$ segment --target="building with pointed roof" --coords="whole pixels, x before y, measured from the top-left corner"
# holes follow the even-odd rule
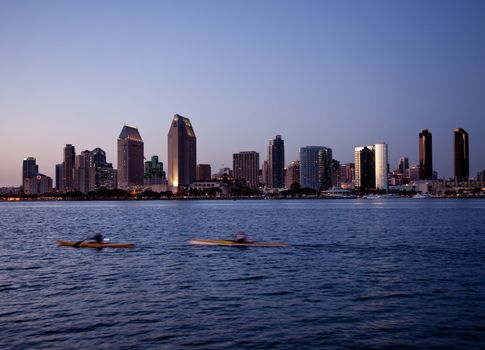
[[[144,185],[144,143],[137,128],[132,126],[124,125],[118,139],[118,188],[125,189],[125,190]]]

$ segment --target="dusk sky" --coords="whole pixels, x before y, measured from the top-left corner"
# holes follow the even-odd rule
[[[198,163],[210,163],[214,173],[223,166],[232,167],[232,152],[259,151],[261,161],[266,160],[268,140],[280,133],[285,142],[285,164],[298,159],[299,146],[320,145],[332,148],[334,158],[343,162],[353,162],[353,146],[385,142],[389,144],[389,166],[394,169],[400,156],[408,156],[412,165],[418,162],[418,133],[426,127],[433,133],[433,164],[440,177],[453,175],[453,128],[460,127],[468,131],[470,138],[470,176],[485,168],[485,1],[125,1],[0,1],[0,119],[1,123],[0,186],[19,186],[21,181],[22,158],[35,156],[41,172],[55,178],[55,163],[61,163],[64,144],[72,143],[78,152],[99,147],[107,152],[108,161],[117,167],[116,141],[124,124],[137,126],[145,143],[145,157],[158,154],[166,167],[167,153],[167,132],[175,112],[191,119],[197,137]]]

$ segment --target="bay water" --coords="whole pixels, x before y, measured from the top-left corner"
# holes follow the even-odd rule
[[[419,199],[346,200],[201,200],[86,202],[0,202],[0,349],[208,349],[443,348],[477,349],[485,347],[485,200]],[[194,246],[187,242],[192,238],[229,239],[239,230],[245,230],[254,240],[289,243],[285,248]],[[56,246],[56,240],[81,241],[98,230],[112,243],[135,243],[135,249],[80,249]]]

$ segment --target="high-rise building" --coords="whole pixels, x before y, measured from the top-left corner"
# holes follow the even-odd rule
[[[262,177],[262,181],[261,182],[267,187],[268,187],[269,181],[269,177],[268,160],[264,160],[262,166],[261,173]]]
[[[246,181],[247,186],[254,189],[258,187],[259,183],[259,153],[254,151],[243,151],[245,152],[233,153],[233,168],[234,178],[237,180],[242,180]]]
[[[157,155],[153,155],[150,161],[145,161],[144,176],[144,183],[145,187],[161,185],[167,185],[166,174],[163,168],[163,163],[159,161],[159,157]]]
[[[339,172],[340,178],[340,184],[347,183],[352,183],[352,182],[354,178],[355,171],[355,167],[354,163],[347,163],[340,166],[340,174]]]
[[[332,149],[325,147],[321,147],[318,153],[318,181],[319,185],[318,190],[327,190],[332,187],[333,162],[332,153]]]
[[[107,163],[106,152],[100,148],[96,148],[91,151],[91,156],[94,168],[94,189],[98,190],[102,188],[109,189],[111,190],[117,188],[117,170],[113,168],[112,163]]]
[[[300,148],[300,184],[302,188],[310,188],[315,190],[319,190],[320,186],[319,177],[319,152],[325,147],[317,146],[307,146]]]
[[[23,187],[24,180],[27,178],[32,178],[36,176],[39,172],[39,169],[37,164],[36,163],[36,158],[32,157],[28,157],[23,159],[22,176],[22,185]]]
[[[286,173],[286,188],[290,189],[292,185],[296,184],[300,185],[300,161],[297,160],[292,162],[287,166]]]
[[[95,168],[91,152],[88,150],[84,150],[80,155],[76,155],[75,160],[75,178],[75,190],[79,191],[83,193],[87,193],[95,189]]]
[[[376,180],[375,175],[375,166],[374,145],[367,146],[360,146],[354,148],[355,161],[355,171],[354,186],[362,190],[375,189]]]
[[[75,148],[72,144],[67,144],[64,148],[63,173],[63,192],[70,192],[74,191],[74,177],[75,155]]]
[[[409,168],[409,161],[407,157],[400,157],[396,170],[397,173],[401,174],[405,174]]]
[[[62,163],[60,164],[56,164],[55,169],[55,188],[57,192],[62,192],[64,187],[63,182],[63,165]]]
[[[25,194],[29,195],[36,194],[38,195],[52,192],[52,179],[46,175],[38,173],[38,174],[32,177],[26,177],[23,182],[23,189]]]
[[[175,113],[168,134],[168,167],[169,177],[168,175],[169,186],[178,189],[178,187],[189,187],[196,179],[196,137],[190,120]]]
[[[209,164],[198,164],[196,167],[196,181],[210,181],[211,179],[211,165]]]
[[[378,143],[374,145],[375,169],[375,185],[376,189],[384,190],[388,190],[388,147],[386,143]]]
[[[429,129],[424,129],[419,135],[419,162],[420,180],[431,180],[433,176],[432,151],[432,134],[427,130]]]
[[[137,128],[132,126],[124,125],[118,139],[118,187],[126,190],[134,187],[143,186],[144,184],[144,143]]]
[[[340,162],[337,160],[333,159],[332,162],[332,184],[331,182],[332,187],[339,187],[341,182],[340,177]]]
[[[268,182],[267,187],[272,188],[284,188],[284,140],[280,137],[282,136],[277,134],[275,138],[269,141],[268,150]]]
[[[460,128],[455,128],[454,131],[454,176],[457,181],[467,181],[469,176],[469,154],[468,133],[464,129]]]

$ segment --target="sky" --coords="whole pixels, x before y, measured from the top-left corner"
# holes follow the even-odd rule
[[[472,176],[485,168],[485,1],[413,1],[280,1],[182,1],[50,1],[0,0],[0,186],[18,186],[21,182],[22,159],[35,156],[40,172],[55,178],[55,164],[62,162],[63,147],[68,143],[75,145],[77,153],[99,147],[106,151],[108,160],[117,166],[116,147],[118,137],[124,124],[137,126],[144,141],[146,159],[156,154],[167,164],[167,135],[171,120],[176,113],[191,119],[197,138],[197,163],[210,163],[214,172],[223,167],[232,167],[232,154],[241,151],[259,151],[261,161],[266,160],[268,141],[279,133],[285,141],[285,163],[297,160],[299,147],[310,145],[332,147],[334,158],[342,162],[353,162],[353,146],[387,142],[390,167],[394,169],[400,156],[408,156],[412,165],[418,163],[418,133],[427,127],[433,135],[433,165],[440,177],[453,176],[453,128],[460,127],[468,131],[470,139],[470,172]]]

